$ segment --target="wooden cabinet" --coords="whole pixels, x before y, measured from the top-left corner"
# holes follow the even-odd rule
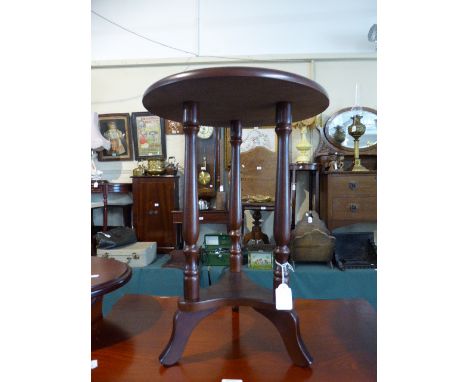
[[[168,253],[176,248],[178,231],[177,233],[177,227],[173,224],[171,211],[179,209],[179,192],[178,188],[179,176],[139,176],[133,178],[133,219],[138,241],[157,241],[157,253]]]
[[[321,174],[320,189],[320,216],[326,222],[329,229],[332,230],[337,227],[362,222],[377,222],[377,175],[376,171],[362,172],[363,173],[355,172],[345,171],[343,172],[325,172]]]

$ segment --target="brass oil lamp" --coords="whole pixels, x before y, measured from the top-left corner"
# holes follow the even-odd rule
[[[359,89],[359,85],[360,84],[356,83],[355,92],[355,103],[351,110],[355,114],[352,118],[353,122],[348,128],[348,134],[354,138],[354,163],[353,167],[351,171],[361,172],[369,170],[362,165],[359,156],[359,140],[362,135],[366,132],[366,126],[361,122],[362,114],[362,109],[359,105],[360,93]]]
[[[365,133],[366,129],[365,125],[361,121],[362,116],[357,114],[352,117],[353,122],[348,128],[348,134],[354,138],[354,163],[353,167],[351,171],[368,171],[368,169],[361,165],[361,161],[359,157],[359,140],[361,136]]]

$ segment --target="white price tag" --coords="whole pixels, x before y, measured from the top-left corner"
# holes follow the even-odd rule
[[[91,360],[91,369],[97,368],[98,366],[98,361],[96,360]]]
[[[258,170],[262,170],[262,166],[257,166],[256,169]]]
[[[93,184],[93,187],[96,188],[97,188],[99,184],[98,183],[96,180]]]
[[[261,206],[261,210],[266,210],[266,207],[265,206]]]
[[[91,278],[97,278],[101,275],[98,274],[91,274]]]
[[[202,166],[201,169],[201,171],[206,171],[206,167]]]
[[[296,185],[294,182],[292,185],[292,190],[295,191],[296,189]]]
[[[159,203],[154,203],[155,208],[156,207],[159,207]]]
[[[199,221],[203,221],[204,219],[203,215],[202,217],[201,215],[199,218]]]
[[[293,306],[292,301],[292,293],[290,288],[287,284],[283,283],[277,287],[275,291],[276,303],[276,309],[279,310],[292,310]]]

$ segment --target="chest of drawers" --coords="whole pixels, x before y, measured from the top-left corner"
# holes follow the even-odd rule
[[[320,216],[326,223],[329,229],[332,230],[337,227],[356,223],[377,221],[377,171],[361,172],[363,173],[344,171],[346,172],[325,172],[321,174],[320,189]]]

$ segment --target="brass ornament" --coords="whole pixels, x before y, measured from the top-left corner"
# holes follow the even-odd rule
[[[149,158],[148,161],[147,175],[160,175],[164,173],[165,171],[165,159],[163,158]]]
[[[354,138],[354,165],[351,171],[370,171],[362,165],[359,156],[359,140],[361,136],[365,133],[366,129],[365,125],[361,123],[362,116],[358,115],[352,116],[353,122],[348,128],[348,134]]]

